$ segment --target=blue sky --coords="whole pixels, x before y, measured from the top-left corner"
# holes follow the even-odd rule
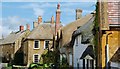
[[[43,21],[49,21],[53,15],[55,19],[56,14],[55,16],[56,12],[56,7],[58,3],[58,2],[4,2],[2,4],[2,18],[0,20],[2,19],[2,29],[4,29],[4,31],[2,31],[2,33],[5,37],[7,35],[12,31],[18,31],[19,29],[19,25],[24,25],[24,27],[27,23],[30,24],[32,30],[33,26],[33,21],[37,20],[37,18],[40,14],[41,17],[42,15]],[[75,9],[79,8],[83,10],[82,16],[86,16],[85,15],[90,13],[95,10],[95,4],[97,3],[93,2],[59,2],[60,4],[61,6],[61,21],[63,25],[66,25],[73,21],[75,21]]]

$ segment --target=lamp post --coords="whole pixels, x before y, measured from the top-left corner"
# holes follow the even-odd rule
[[[109,49],[108,40],[108,36],[113,33],[111,33],[111,32],[107,34],[106,37],[106,44],[105,48],[106,52],[105,50],[106,54],[106,69],[108,69],[109,65],[108,66],[109,60]]]

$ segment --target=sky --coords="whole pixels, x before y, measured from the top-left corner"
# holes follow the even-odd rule
[[[10,32],[14,31],[18,31],[20,25],[24,25],[25,28],[26,24],[30,24],[31,30],[33,29],[33,21],[36,21],[38,17],[38,16],[42,16],[43,22],[46,21],[50,21],[52,16],[54,16],[54,20],[56,16],[56,11],[58,2],[2,2],[1,4],[0,2],[0,11],[1,9],[0,13],[3,15],[0,17],[0,31],[1,35],[5,36],[4,37],[8,35]],[[92,1],[94,2],[59,2],[60,3],[61,15],[60,19],[62,23],[64,26],[70,23],[71,22],[75,21],[75,10],[78,9],[78,8],[83,10],[82,15],[83,16],[84,16],[94,11],[95,9],[96,1]]]

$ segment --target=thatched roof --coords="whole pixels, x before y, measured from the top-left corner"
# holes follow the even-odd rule
[[[0,44],[9,44],[13,43],[19,38],[27,32],[29,30],[26,30],[24,31],[13,32],[9,34],[9,35],[0,42]]]
[[[81,35],[82,36],[81,41],[82,44],[89,44],[87,43],[93,44],[93,40],[92,42],[94,36],[93,33],[94,26],[94,22],[93,22],[95,17],[92,17],[90,20],[78,29],[73,32],[71,41],[70,42],[70,46],[73,46],[74,44],[75,38],[79,35]]]
[[[83,43],[87,41],[90,42],[89,40],[94,37],[93,35],[93,31],[92,31],[94,27],[94,23],[93,20],[94,22],[94,17],[92,17],[89,21],[82,26],[73,33],[73,36],[76,36],[80,34],[82,35],[82,41],[81,42]]]
[[[40,23],[38,26],[33,29],[27,38],[28,39],[53,39],[53,35],[55,32],[55,24],[47,23]]]
[[[3,39],[0,39],[0,44],[2,44]]]
[[[70,23],[62,28],[62,46],[64,46],[68,45],[68,44],[71,40],[72,34],[76,29],[77,31],[77,27],[82,26],[90,20],[93,16],[93,14],[89,14],[83,17],[82,18]]]

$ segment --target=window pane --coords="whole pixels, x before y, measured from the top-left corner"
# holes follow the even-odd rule
[[[39,45],[37,40],[36,42],[35,40],[35,43],[34,48],[38,48],[38,44]]]
[[[49,41],[45,41],[45,48],[48,48],[49,44]]]
[[[38,63],[39,62],[38,57],[38,55],[34,55],[34,63]]]

